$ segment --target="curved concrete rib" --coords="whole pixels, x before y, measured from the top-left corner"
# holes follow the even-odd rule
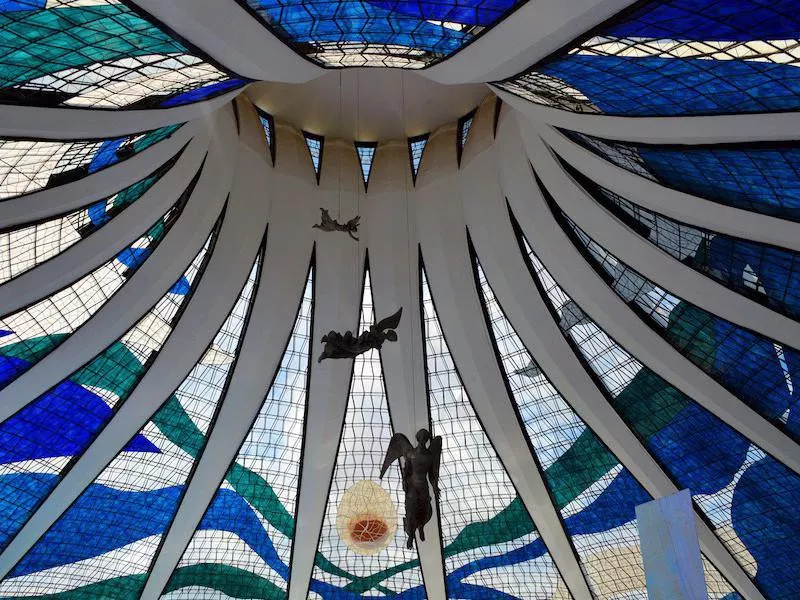
[[[417,276],[418,246],[415,221],[408,208],[409,196],[414,193],[408,162],[407,144],[400,142],[381,143],[373,164],[373,179],[369,189],[369,201],[362,213],[363,224],[361,236],[369,248],[370,271],[376,316],[392,314],[399,306],[403,306],[403,316],[398,330],[398,343],[383,345],[381,357],[389,408],[395,432],[405,433],[410,439],[422,427],[429,428],[421,327],[419,288]],[[438,518],[435,513],[426,527],[426,541],[422,542],[417,535],[417,548],[428,598],[446,598]]]
[[[231,180],[236,159],[235,128],[231,112],[226,110],[218,130],[219,138],[212,141],[206,163],[196,187],[179,219],[153,253],[134,274],[132,278],[91,318],[57,348],[0,392],[0,423],[88,362],[102,350],[113,342],[147,312],[180,276],[202,246],[221,211]]]
[[[566,235],[554,221],[550,209],[532,181],[526,197],[509,198],[515,214],[538,257],[568,294],[615,340],[644,364],[736,430],[796,472],[800,473],[800,456],[798,445],[693,364],[639,318],[609,287],[583,258]],[[553,190],[557,198],[560,190]]]
[[[447,84],[468,83],[500,80],[523,71],[595,26],[632,4],[632,0],[532,0],[523,4],[480,37],[448,59],[423,71],[423,75],[437,82]]]
[[[117,252],[146,232],[176,201],[186,189],[191,180],[198,171],[207,152],[208,139],[202,136],[194,139],[175,165],[139,199],[96,231],[59,254],[0,286],[0,314],[6,315],[52,294],[70,285],[105,262]]]
[[[524,203],[534,182],[525,155],[521,140],[516,132],[500,130],[495,150],[502,191],[465,199],[465,212],[478,257],[495,295],[519,337],[558,391],[593,432],[598,436],[645,489],[655,498],[672,494],[678,489],[609,403],[597,387],[564,338],[534,283],[520,252],[506,209],[505,196]],[[763,600],[763,597],[703,519],[698,518],[697,525],[704,553],[745,599]]]
[[[521,132],[531,161],[547,190],[559,190],[556,202],[582,230],[604,248],[639,273],[643,274],[676,296],[737,325],[760,333],[785,345],[794,346],[800,338],[800,323],[744,296],[693,269],[664,252],[631,230],[599,204],[562,169],[549,149],[531,128],[525,127]]]
[[[241,94],[241,87],[207,100],[173,108],[159,108],[140,110],[89,110],[81,108],[48,108],[18,105],[0,105],[0,137],[38,138],[56,140],[98,139],[122,136],[189,121],[212,114]]]
[[[648,143],[702,144],[769,141],[795,141],[800,127],[800,112],[790,112],[707,116],[637,117],[614,116],[589,113],[577,113],[531,102],[491,84],[491,89],[505,102],[519,111],[528,120],[612,140]]]
[[[297,200],[276,174],[268,160],[256,114],[252,107],[242,101],[239,106],[242,129],[238,164],[230,202],[241,207],[241,220],[237,225],[246,235],[232,253],[249,256],[246,265],[248,273],[267,218],[270,222],[264,263],[251,317],[223,404],[213,429],[171,526],[155,559],[141,598],[159,598],[204,513],[248,433],[280,364],[285,345],[274,341],[288,339],[293,327],[295,313],[302,297],[312,244],[300,211],[291,212],[288,206]],[[264,196],[266,201],[253,202],[253,197]]]
[[[325,74],[325,70],[302,57],[279,39],[264,25],[234,0],[169,0],[133,0],[134,3],[202,50],[221,64],[240,75],[251,79],[292,83],[301,83]]]
[[[155,171],[179,152],[188,143],[197,143],[207,146],[208,142],[207,130],[212,121],[210,117],[187,123],[167,138],[125,160],[91,174],[76,181],[48,188],[6,200],[0,201],[0,225],[3,229],[26,223],[30,223],[49,218],[86,206],[97,200],[110,196],[135,183]]]
[[[327,233],[314,228],[316,240],[315,292],[313,349],[304,446],[297,514],[296,542],[294,546],[288,600],[306,600],[328,499],[349,392],[353,361],[332,359],[316,363],[322,348],[319,339],[329,331],[357,330],[360,304],[365,247],[339,232]],[[356,156],[350,144],[329,139],[325,146],[319,187],[308,188],[305,196],[314,207],[325,207],[342,222],[359,213],[363,198],[363,181]],[[307,166],[304,179],[315,176]],[[318,211],[309,223],[318,221]]]
[[[780,246],[800,252],[800,224],[782,219],[746,210],[728,206],[669,188],[617,166],[573,142],[552,129],[542,125],[538,131],[551,148],[567,162],[592,180],[625,198],[645,208],[682,222],[726,234],[758,242]],[[719,218],[722,212],[726,213],[724,219]]]
[[[591,594],[573,549],[551,500],[538,466],[533,457],[512,405],[493,351],[474,284],[459,195],[480,194],[488,175],[473,167],[458,176],[452,140],[454,126],[439,129],[430,140],[426,149],[428,165],[435,168],[436,178],[429,179],[423,186],[417,183],[414,210],[429,283],[447,342],[467,393],[511,480],[515,486],[573,597],[577,599],[591,599]]]
[[[249,223],[249,211],[232,206],[228,211],[211,259],[194,295],[157,358],[134,391],[94,442],[34,514],[0,556],[0,580],[4,577],[146,422],[179,384],[202,354],[229,310],[249,270],[244,261],[232,260],[239,248],[243,228]],[[192,198],[199,197],[205,206],[192,207],[199,216],[186,223],[188,231],[179,232],[177,223],[161,244],[174,240],[172,252],[156,253],[140,268],[166,272],[165,281],[157,286],[133,278],[130,283],[131,293],[143,297],[148,306],[153,304],[186,267],[207,237],[220,213],[227,189],[219,189],[207,181],[209,192],[215,197],[202,197],[205,188],[199,184]],[[71,343],[85,332],[83,327],[38,365],[44,364],[51,356],[66,362],[59,354],[65,349],[74,355],[82,350],[81,340]],[[51,379],[57,383],[97,353],[91,348],[88,359],[80,355],[69,365],[58,364],[57,373]],[[236,153],[225,145],[212,143],[210,153],[222,164],[235,161]],[[9,415],[39,394],[14,397],[17,405],[6,410]],[[106,329],[107,335],[102,336],[100,348],[107,346],[118,337],[119,331]],[[103,318],[112,299],[84,328],[91,328],[93,319]],[[26,380],[37,371],[36,366],[14,383]],[[144,307],[129,319],[131,323],[149,309]],[[54,384],[49,380],[37,386],[45,391]],[[226,126],[234,128],[232,119],[226,119]],[[230,178],[221,177],[223,184],[228,183]],[[238,271],[244,272],[243,277],[235,278]],[[13,384],[3,391],[13,390]]]

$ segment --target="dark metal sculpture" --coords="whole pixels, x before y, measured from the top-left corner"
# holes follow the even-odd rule
[[[332,331],[322,337],[321,341],[325,344],[323,352],[319,357],[318,363],[327,358],[353,358],[372,349],[380,349],[386,340],[393,342],[398,339],[397,334],[394,330],[398,327],[402,313],[402,306],[397,312],[373,325],[357,337],[350,330],[343,334]]]
[[[429,480],[438,503],[440,491],[438,485],[440,463],[442,447],[442,436],[437,436],[432,438],[428,430],[423,428],[415,434],[418,444],[415,448],[404,434],[396,433],[391,439],[380,474],[381,480],[389,467],[395,460],[403,459],[401,465],[403,487],[405,494],[406,515],[404,519],[404,529],[408,537],[407,548],[412,549],[415,532],[419,531],[421,541],[425,541],[424,527],[432,517],[433,511],[428,482]]]
[[[312,225],[312,228],[317,228],[327,232],[338,231],[346,232],[353,240],[357,241],[360,239],[354,235],[358,230],[360,220],[360,216],[357,216],[343,224],[332,218],[327,209],[321,208],[321,223]]]

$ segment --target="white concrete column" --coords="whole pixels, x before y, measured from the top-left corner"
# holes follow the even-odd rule
[[[685,489],[672,495],[637,506],[636,511],[649,600],[707,600],[708,597],[690,491]]]

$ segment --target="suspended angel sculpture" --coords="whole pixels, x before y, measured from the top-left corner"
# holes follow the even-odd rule
[[[360,239],[354,235],[358,230],[360,220],[360,216],[357,216],[343,224],[332,218],[327,209],[321,208],[321,223],[312,225],[312,228],[317,228],[326,232],[339,231],[346,232],[353,240],[357,241]]]
[[[320,339],[325,345],[322,353],[319,357],[318,363],[327,358],[353,358],[372,349],[380,349],[385,341],[397,342],[398,336],[395,330],[399,325],[402,314],[402,306],[396,313],[379,321],[357,337],[350,330],[343,334],[331,331]]]
[[[439,493],[438,480],[442,446],[442,436],[437,436],[432,438],[428,430],[423,428],[415,434],[418,444],[415,448],[404,434],[396,433],[391,439],[380,474],[381,480],[389,467],[395,460],[402,459],[401,465],[402,479],[405,498],[406,515],[404,519],[404,529],[408,537],[407,548],[412,549],[415,532],[419,531],[421,541],[425,541],[424,527],[433,515],[432,501],[429,490],[428,482],[429,480],[438,503]]]

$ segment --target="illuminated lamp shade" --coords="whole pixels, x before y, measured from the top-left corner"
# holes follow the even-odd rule
[[[336,523],[339,535],[346,546],[356,553],[364,555],[376,554],[387,547],[395,535],[397,528],[397,510],[388,492],[375,482],[366,480],[357,482],[344,493],[338,508]]]

